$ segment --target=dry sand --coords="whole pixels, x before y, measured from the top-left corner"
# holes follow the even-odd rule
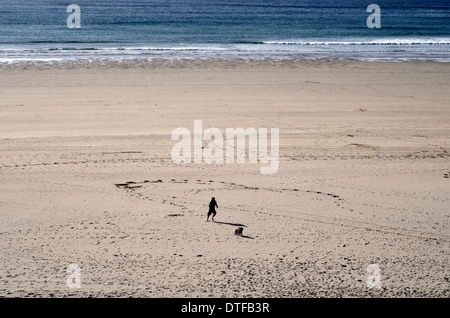
[[[301,62],[185,61],[170,63],[159,61],[150,64],[130,63],[107,65],[2,66],[0,74],[0,296],[57,297],[210,297],[450,297],[450,292],[450,107],[450,63],[383,63],[305,61]],[[176,127],[193,128],[194,119],[202,119],[204,128],[280,128],[280,168],[276,175],[260,175],[260,164],[174,164],[169,156],[174,143],[169,136]],[[67,266],[72,263],[80,265],[82,284],[78,290],[66,287]],[[369,264],[378,264],[381,270],[381,289],[369,289],[366,284]],[[219,206],[216,222],[205,222],[208,203],[214,195]],[[236,226],[244,227],[243,237],[234,236]]]

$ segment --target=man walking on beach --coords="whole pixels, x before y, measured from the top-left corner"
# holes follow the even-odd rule
[[[210,202],[209,205],[209,211],[207,217],[207,221],[209,221],[209,217],[212,213],[212,221],[214,221],[214,218],[216,214],[216,212],[215,208],[218,207],[217,203],[214,197],[213,197]]]

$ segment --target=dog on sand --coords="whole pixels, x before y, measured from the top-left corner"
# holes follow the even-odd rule
[[[243,236],[242,235],[243,231],[243,228],[242,227],[238,227],[235,231],[235,235]]]

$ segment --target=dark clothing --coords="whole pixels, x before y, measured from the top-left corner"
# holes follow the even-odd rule
[[[213,220],[216,213],[216,209],[215,211],[216,206],[218,209],[217,201],[216,203],[215,199],[212,199],[209,204],[208,219],[211,214],[213,215]]]
[[[214,212],[215,214],[216,210],[215,212],[215,207],[217,207],[218,209],[217,202],[215,200],[211,200],[211,202],[209,204],[209,212]]]

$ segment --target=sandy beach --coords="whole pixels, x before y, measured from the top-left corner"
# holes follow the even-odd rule
[[[345,61],[172,61],[140,62],[37,65],[2,65],[0,76],[0,297],[443,297],[450,298],[450,64],[429,62],[392,63]],[[280,159],[278,173],[262,176],[259,164],[173,163],[171,132],[180,126],[193,130],[194,120],[203,120],[203,130],[213,126],[223,131],[230,127],[280,128]],[[81,271],[81,288],[67,287],[68,265],[77,264]],[[372,264],[379,265],[381,288],[369,288],[367,267]],[[219,206],[214,222],[205,222],[211,197],[215,197]],[[234,235],[236,227],[243,227],[243,237]]]

